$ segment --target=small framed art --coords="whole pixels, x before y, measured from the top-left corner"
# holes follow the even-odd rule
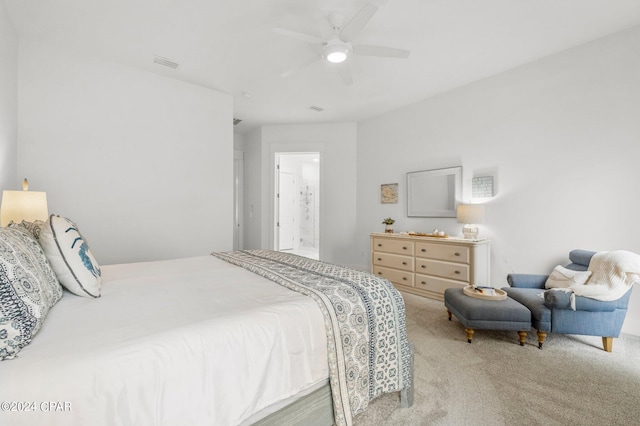
[[[398,186],[397,182],[392,184],[381,184],[381,204],[392,204],[398,202]]]

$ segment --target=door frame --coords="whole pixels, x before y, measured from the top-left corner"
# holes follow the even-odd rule
[[[301,154],[318,153],[320,165],[319,170],[319,187],[320,185],[319,197],[320,213],[318,217],[319,227],[318,255],[320,260],[325,259],[324,250],[324,228],[323,202],[326,198],[324,195],[325,188],[324,181],[325,172],[324,163],[325,148],[323,144],[319,143],[300,144],[296,143],[293,147],[291,144],[271,144],[269,156],[269,207],[268,230],[268,242],[270,250],[276,250],[276,235],[278,231],[276,227],[276,220],[277,216],[276,211],[277,202],[276,197],[276,176],[278,172],[276,165],[276,154]]]
[[[234,219],[233,242],[233,250],[240,250],[244,249],[244,219],[244,176],[244,152],[240,150],[234,150],[234,165],[233,169],[234,177],[233,189],[234,205]]]

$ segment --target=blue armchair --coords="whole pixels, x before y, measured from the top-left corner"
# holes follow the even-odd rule
[[[623,324],[631,294],[631,288],[620,298],[613,301],[602,301],[575,295],[575,311],[571,307],[570,294],[562,291],[545,291],[545,285],[548,275],[521,274],[510,274],[506,277],[510,287],[503,287],[509,297],[526,306],[531,311],[533,327],[537,329],[539,349],[541,349],[547,334],[551,332],[555,333],[584,335],[601,336],[604,350],[608,352],[612,351],[613,338],[619,336]],[[566,268],[579,271],[586,271],[591,259],[595,252],[583,250],[571,250],[569,257],[571,262]],[[539,296],[544,290],[544,299]]]

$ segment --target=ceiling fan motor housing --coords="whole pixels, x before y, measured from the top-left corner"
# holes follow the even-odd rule
[[[351,44],[343,41],[337,38],[335,38],[326,42],[322,49],[322,56],[330,62],[335,63],[340,63],[345,61],[353,51]]]

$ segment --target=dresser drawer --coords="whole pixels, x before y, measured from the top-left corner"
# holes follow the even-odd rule
[[[427,259],[420,258],[416,258],[415,272],[421,274],[430,275],[462,281],[468,283],[470,279],[470,270],[469,265],[464,264]]]
[[[470,259],[470,251],[468,247],[425,242],[417,242],[415,245],[416,256],[419,257],[442,260],[454,262],[469,263]]]
[[[389,280],[397,288],[402,291],[442,301],[444,290],[451,287],[463,287],[470,284],[489,285],[490,247],[488,240],[467,240],[459,238],[435,238],[382,233],[371,233],[370,238],[370,267],[373,274]]]
[[[411,272],[402,271],[378,266],[374,266],[373,270],[373,274],[387,279],[393,283],[412,287],[414,280],[413,281],[414,274]]]
[[[374,265],[399,269],[407,271],[413,271],[414,263],[414,257],[398,255],[389,253],[379,252],[374,252],[373,257],[373,261]]]
[[[467,283],[431,276],[416,274],[414,288],[435,293],[441,295],[444,293],[445,289],[453,287],[457,288],[461,288],[466,287]]]
[[[385,252],[389,253],[409,255],[414,256],[414,243],[406,241],[389,239],[379,238],[374,238],[373,243],[374,243],[373,250],[377,252]]]

